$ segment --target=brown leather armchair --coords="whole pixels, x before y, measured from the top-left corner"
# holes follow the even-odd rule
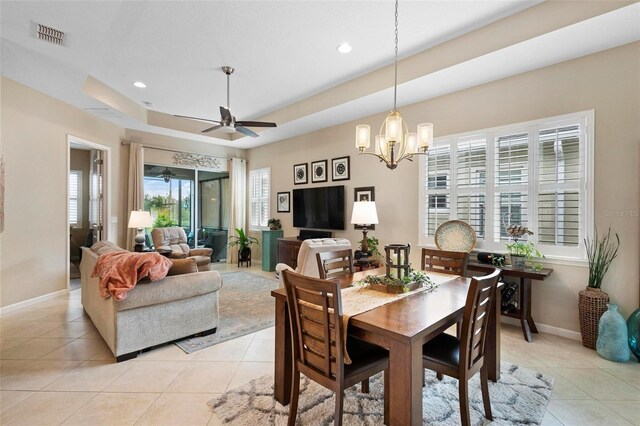
[[[156,250],[171,250],[172,252],[169,257],[174,259],[189,258],[195,258],[198,269],[198,271],[206,271],[210,270],[210,266],[212,249],[208,248],[199,248],[191,249],[187,243],[187,237],[183,228],[179,227],[168,227],[164,228],[154,228],[151,232],[152,239]]]

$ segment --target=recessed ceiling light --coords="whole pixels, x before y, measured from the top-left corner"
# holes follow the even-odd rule
[[[344,53],[348,53],[352,51],[352,46],[347,43],[346,42],[341,44],[338,47],[337,45],[337,50],[341,53],[346,54]]]
[[[137,81],[133,83],[134,86],[140,88],[145,88],[147,87],[146,84],[140,81]]]

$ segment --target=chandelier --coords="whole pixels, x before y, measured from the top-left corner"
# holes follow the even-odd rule
[[[374,139],[374,152],[367,151],[370,147],[371,143],[370,126],[362,124],[356,126],[356,135],[355,144],[360,154],[374,155],[384,162],[389,169],[395,169],[402,160],[407,159],[411,161],[414,155],[421,155],[426,154],[429,147],[433,140],[433,123],[418,124],[416,133],[410,133],[406,124],[396,105],[397,95],[398,51],[398,0],[395,1],[395,65],[394,98],[393,108],[382,124],[379,133]]]

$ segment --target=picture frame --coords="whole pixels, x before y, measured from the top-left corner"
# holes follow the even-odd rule
[[[280,213],[289,213],[290,211],[290,192],[286,191],[288,192],[277,192],[276,200],[277,212]]]
[[[312,174],[311,179],[312,183],[328,182],[327,171],[328,160],[321,160],[319,161],[315,161],[311,163],[311,170]]]
[[[294,185],[307,184],[308,182],[308,166],[307,162],[302,164],[298,164],[293,166],[294,176]]]
[[[350,156],[344,157],[332,158],[332,180],[335,181],[350,180]]]
[[[371,186],[372,187],[364,187],[354,188],[354,201],[375,201],[375,187]],[[375,230],[375,226],[376,225],[372,224],[366,227],[369,230]],[[361,225],[354,225],[354,229],[361,229],[364,227]]]

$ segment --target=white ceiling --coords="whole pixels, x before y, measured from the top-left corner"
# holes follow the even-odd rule
[[[83,93],[82,88],[87,76],[92,76],[138,103],[152,102],[151,110],[218,119],[218,106],[226,103],[225,77],[219,66],[232,64],[236,69],[231,82],[231,111],[240,120],[251,120],[393,62],[393,1],[298,1],[0,1],[1,47],[0,67],[3,75],[81,108],[105,108],[103,104]],[[453,67],[430,76],[431,80],[418,79],[400,86],[400,105],[439,95],[445,86],[449,92],[625,43],[638,38],[638,28],[616,38],[619,20],[605,26],[571,26],[561,35],[550,33],[533,45],[522,43],[497,58],[485,55],[482,74],[476,73],[472,82],[464,69]],[[400,1],[400,24],[399,37],[401,57],[411,55],[534,5],[541,0],[481,1]],[[390,94],[384,91],[293,121],[263,132],[260,137],[232,141],[151,126],[124,115],[104,117],[124,127],[245,148],[271,142],[387,109]],[[66,32],[64,46],[56,46],[34,38],[34,21]],[[345,40],[354,47],[350,54],[340,55],[335,48]],[[135,80],[146,82],[147,89],[132,87]]]

